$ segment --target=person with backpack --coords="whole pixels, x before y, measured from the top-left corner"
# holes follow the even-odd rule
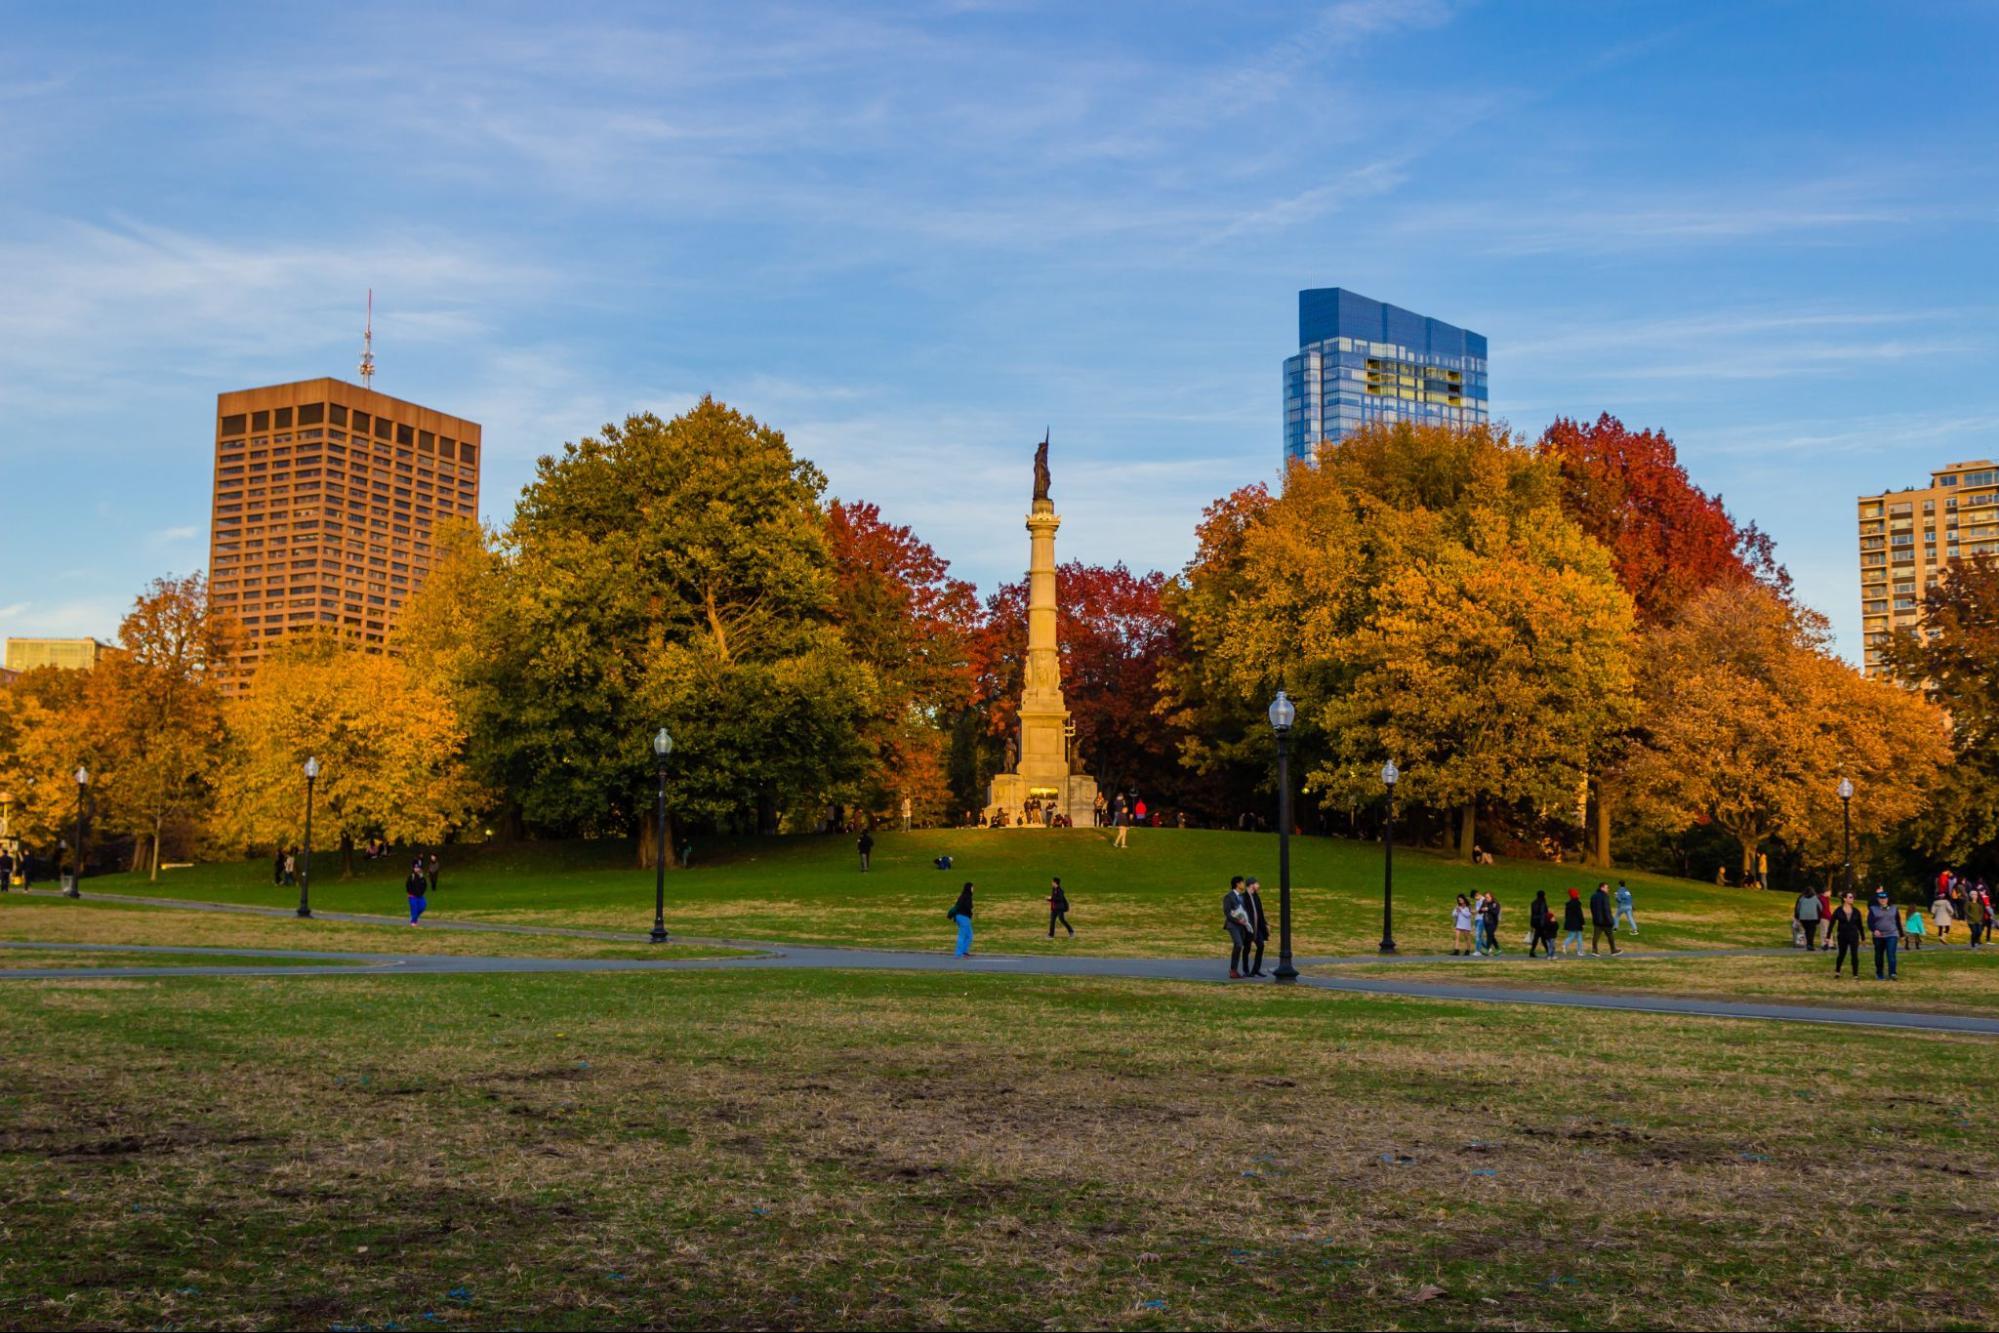
[[[411,926],[416,926],[427,907],[427,894],[428,882],[421,858],[413,861],[406,881],[406,895],[408,902]]]
[[[864,828],[861,833],[856,845],[859,855],[859,867],[861,872],[865,873],[869,870],[871,853],[874,845],[874,841],[869,830]]]
[[[1048,900],[1050,911],[1048,937],[1052,939],[1055,933],[1055,928],[1058,921],[1066,928],[1070,937],[1074,938],[1075,932],[1067,917],[1070,905],[1065,895],[1060,877],[1052,877],[1051,882],[1051,892]]]
[[[1244,947],[1244,972],[1246,976],[1259,977],[1264,975],[1261,966],[1270,931],[1269,924],[1260,896],[1260,880],[1253,876],[1246,879],[1243,886],[1243,894],[1249,917],[1248,931],[1249,938]],[[1250,961],[1248,949],[1254,945],[1254,963]]]
[[[1621,953],[1615,942],[1615,921],[1607,882],[1599,882],[1590,901],[1590,912],[1592,924],[1591,954],[1597,955],[1599,940],[1608,940],[1612,957]]]
[[[973,908],[974,882],[966,881],[955,903],[947,912],[947,916],[957,925],[955,956],[960,958],[969,957],[973,940]]]
[[[1802,938],[1802,946],[1808,951],[1816,951],[1821,912],[1820,900],[1817,893],[1807,888],[1797,896],[1794,906],[1794,921]]]
[[[1843,895],[1841,906],[1834,910],[1827,928],[1828,939],[1837,943],[1835,977],[1839,976],[1846,959],[1852,958],[1852,977],[1858,980],[1860,963],[1859,944],[1866,934],[1866,915],[1855,905],[1855,895],[1849,891]]]
[[[1889,900],[1886,889],[1877,887],[1872,904],[1867,910],[1867,931],[1874,941],[1876,980],[1897,980],[1897,958],[1901,930],[1897,911]]]
[[[1249,927],[1250,921],[1248,906],[1242,891],[1243,877],[1238,875],[1231,878],[1230,886],[1222,900],[1223,926],[1231,941],[1229,975],[1231,979],[1241,979],[1243,965],[1247,962],[1250,939]]]

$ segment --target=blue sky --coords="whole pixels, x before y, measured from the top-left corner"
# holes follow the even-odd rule
[[[1602,410],[1670,432],[1697,479],[1762,526],[1852,655],[1858,625],[1852,498],[1963,458],[1996,456],[1999,7],[1982,3],[1571,4],[1356,0],[1322,5],[971,3],[902,5],[13,5],[0,59],[0,633],[110,633],[145,579],[205,563],[214,393],[324,373],[353,378],[365,289],[376,289],[377,388],[485,423],[484,517],[503,522],[536,457],[637,408],[671,413],[708,391],[781,427],[844,497],[874,499],[985,588],[1020,571],[1030,447],[1051,426],[1064,556],[1178,570],[1202,506],[1243,482],[1275,477],[1281,437],[1280,361],[1295,349],[1297,289],[1343,285],[1486,333],[1495,412],[1523,431]]]

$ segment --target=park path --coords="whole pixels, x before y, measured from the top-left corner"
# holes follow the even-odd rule
[[[629,959],[519,958],[379,953],[338,954],[323,951],[3,941],[0,948],[143,954],[196,955],[273,960],[263,963],[3,969],[0,980],[263,976],[532,974],[772,969],[888,970],[948,973],[1110,978],[1213,983],[1222,981],[1212,960],[976,955],[962,960],[946,954],[774,945],[758,955],[705,959]],[[1300,977],[1300,984],[1314,989],[1453,1002],[1521,1004],[1700,1017],[1807,1023],[1999,1036],[1999,1019],[1949,1014],[1599,992],[1550,991],[1397,979],[1391,976],[1345,977],[1320,973]]]

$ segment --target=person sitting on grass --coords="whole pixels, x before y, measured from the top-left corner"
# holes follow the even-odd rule
[[[1852,961],[1852,977],[1858,980],[1860,963],[1859,945],[1866,933],[1866,916],[1856,905],[1854,893],[1848,892],[1843,895],[1841,906],[1834,911],[1828,929],[1828,934],[1835,939],[1837,946],[1835,976],[1839,977],[1843,964],[1850,955]]]
[[[406,896],[408,900],[411,927],[417,926],[427,906],[427,892],[428,882],[421,858],[412,862],[406,882]]]
[[[972,921],[974,886],[972,881],[966,881],[958,898],[947,914],[957,925],[956,957],[963,958],[969,956],[973,940],[973,925]]]

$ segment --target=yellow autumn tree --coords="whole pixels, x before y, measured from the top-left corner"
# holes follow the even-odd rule
[[[1796,851],[1808,865],[1827,869],[1841,862],[1842,812],[1837,789],[1842,776],[1856,784],[1853,818],[1856,835],[1882,834],[1917,812],[1948,754],[1944,716],[1921,697],[1884,680],[1865,678],[1831,653],[1824,619],[1756,583],[1710,588],[1671,625],[1648,636],[1641,687],[1644,709],[1643,743],[1630,761],[1630,781],[1645,813],[1670,827],[1710,822],[1737,839],[1743,875],[1754,869],[1759,848],[1774,840]]]
[[[352,840],[376,834],[398,842],[437,842],[470,819],[485,798],[463,763],[464,732],[449,700],[395,657],[362,651],[325,638],[296,642],[261,664],[252,694],[229,705],[230,756],[217,818],[219,834],[244,845],[295,843],[303,837],[305,760],[315,756],[322,766],[315,797],[315,826],[340,839],[345,871],[350,872]]]

